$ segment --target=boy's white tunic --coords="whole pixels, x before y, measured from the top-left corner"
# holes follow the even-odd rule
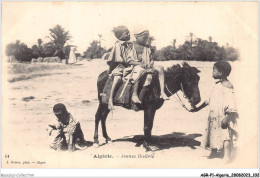
[[[225,140],[230,140],[230,134],[232,134],[232,130],[236,130],[236,119],[230,121],[229,126],[226,130],[221,128],[221,123],[227,113],[237,112],[237,111],[234,98],[234,93],[233,88],[228,88],[222,85],[221,82],[217,82],[214,87],[211,93],[209,100],[210,111],[209,113],[206,132],[205,137],[202,143],[202,146],[206,148],[216,149],[220,150],[219,149],[223,148],[223,144]]]

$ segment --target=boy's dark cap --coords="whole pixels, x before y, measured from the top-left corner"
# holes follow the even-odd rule
[[[135,38],[142,37],[148,36],[147,37],[149,36],[149,32],[150,31],[146,30],[141,32],[140,33],[134,34]]]
[[[67,110],[64,104],[60,103],[56,104],[55,104],[53,108],[53,112],[56,114],[60,114],[68,112],[67,111]]]

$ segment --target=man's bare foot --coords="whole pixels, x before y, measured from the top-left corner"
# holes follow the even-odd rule
[[[231,159],[230,156],[224,155],[223,160],[226,164],[231,163]]]
[[[162,93],[161,96],[162,99],[163,97],[163,100],[169,100],[169,96],[168,98],[167,95],[164,93]]]
[[[114,106],[112,102],[113,101],[109,101],[108,106],[108,108],[110,111],[115,110]]]
[[[135,103],[139,103],[140,105],[141,102],[138,97],[138,96],[133,95],[132,97],[132,101]]]

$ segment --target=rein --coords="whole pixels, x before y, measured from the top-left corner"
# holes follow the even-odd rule
[[[180,86],[181,86],[181,90],[183,93],[183,97],[186,98],[187,98],[187,97],[184,91],[183,86],[181,81]]]
[[[173,96],[182,107],[188,111],[189,111],[189,110],[182,101],[179,96],[177,92],[176,93],[177,97],[179,98],[177,98],[173,95],[176,95],[174,94],[169,90],[167,85],[165,85],[167,90],[171,95],[172,96]],[[183,89],[182,82],[181,83],[181,91],[183,92],[184,98],[187,98],[185,94]]]

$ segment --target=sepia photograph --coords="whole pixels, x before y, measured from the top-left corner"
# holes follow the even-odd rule
[[[2,69],[1,160],[1,168],[188,168],[258,168],[258,12],[258,2],[61,2],[11,2],[2,2],[2,38],[1,65]],[[260,176],[256,173],[248,173],[255,178]]]

